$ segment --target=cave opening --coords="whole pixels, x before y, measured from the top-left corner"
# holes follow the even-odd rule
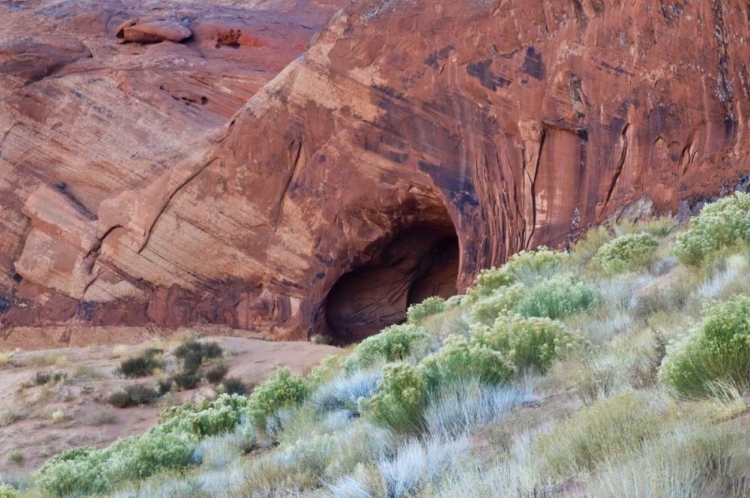
[[[380,331],[385,327],[405,321],[408,307],[432,296],[447,298],[457,294],[457,285],[460,263],[460,251],[458,238],[454,227],[446,211],[441,219],[415,223],[398,231],[378,249],[366,264],[353,269],[338,280],[329,293],[325,305],[327,335],[337,344],[344,345],[360,341]]]

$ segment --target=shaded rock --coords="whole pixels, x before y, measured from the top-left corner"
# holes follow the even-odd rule
[[[174,21],[155,21],[145,23],[135,24],[122,28],[123,34],[123,38],[128,41],[142,43],[156,43],[164,41],[170,41],[178,43],[191,37],[192,33],[190,29],[179,23]]]
[[[131,18],[133,19],[128,19],[122,22],[115,30],[115,34],[117,38],[124,38],[124,33],[125,29],[133,26],[137,24],[138,20],[137,18]]]

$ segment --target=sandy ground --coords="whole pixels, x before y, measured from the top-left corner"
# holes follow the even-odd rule
[[[118,409],[106,403],[108,396],[122,386],[142,382],[154,382],[154,377],[132,380],[118,378],[114,372],[122,360],[147,347],[158,347],[168,352],[179,343],[177,338],[159,339],[136,345],[74,347],[28,352],[14,352],[4,367],[0,363],[0,476],[24,476],[39,468],[49,457],[67,449],[80,446],[106,447],[118,438],[141,433],[153,425],[163,408],[188,401],[196,401],[216,394],[211,386],[203,385],[194,390],[168,393],[153,406]],[[225,351],[225,362],[230,369],[228,376],[239,377],[249,385],[257,384],[280,366],[287,366],[297,373],[306,372],[326,357],[337,352],[337,348],[305,342],[270,342],[257,339],[234,337],[210,337],[205,340],[216,340]],[[38,372],[67,373],[67,379],[38,386],[28,385]],[[167,353],[167,371],[177,369],[176,359]]]

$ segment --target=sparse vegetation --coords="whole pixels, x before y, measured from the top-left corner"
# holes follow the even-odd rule
[[[82,448],[55,456],[36,474],[35,484],[42,492],[58,496],[120,493],[124,496],[606,496],[747,496],[750,490],[748,415],[747,404],[750,375],[750,286],[746,282],[745,232],[750,233],[750,202],[737,195],[717,208],[709,206],[675,241],[676,222],[669,218],[592,229],[568,254],[542,248],[514,256],[504,267],[483,271],[466,296],[446,301],[435,297],[410,308],[407,323],[395,325],[329,359],[303,377],[282,368],[245,397],[248,388],[240,379],[228,378],[221,350],[193,338],[174,351],[182,365],[178,375],[159,374],[160,383],[175,385],[180,374],[218,384],[219,399],[167,408],[151,431],[102,449]],[[146,400],[167,391],[142,384]],[[137,403],[125,388],[120,396],[125,407]],[[721,243],[695,242],[716,232]]]
[[[629,271],[646,269],[655,262],[656,254],[659,244],[655,237],[647,233],[632,233],[623,235],[600,247],[593,259],[592,264],[599,268],[605,275],[614,275]]]
[[[126,386],[121,390],[111,394],[108,401],[112,405],[119,408],[125,408],[131,406],[137,406],[150,404],[159,397],[159,393],[152,387],[146,384],[136,384]]]
[[[23,464],[25,460],[25,456],[23,452],[16,450],[11,452],[8,456],[8,460],[17,465],[21,465]]]
[[[163,351],[155,348],[148,348],[139,355],[122,361],[116,372],[117,375],[128,378],[137,378],[146,377],[152,375],[156,370],[164,367],[164,362],[162,358]]]

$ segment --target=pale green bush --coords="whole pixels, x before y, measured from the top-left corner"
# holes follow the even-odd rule
[[[16,498],[20,496],[20,495],[11,485],[7,484],[0,483],[0,498]]]
[[[446,308],[446,301],[440,297],[436,296],[429,297],[420,303],[412,305],[407,309],[407,318],[409,323],[418,324],[426,317],[442,313]]]
[[[484,270],[477,276],[474,287],[466,294],[473,298],[489,296],[497,289],[518,282],[530,284],[540,279],[549,278],[562,270],[564,264],[568,257],[568,253],[552,251],[542,245],[534,251],[522,251],[510,257],[506,264],[500,268],[495,268]]]
[[[412,324],[392,325],[376,335],[369,337],[360,343],[353,354],[344,361],[343,367],[346,372],[353,372],[357,370],[369,368],[381,362],[391,362],[404,360],[410,356],[422,357],[428,353],[432,340],[431,336],[421,328]]]
[[[520,314],[527,317],[547,317],[553,319],[560,319],[581,312],[591,312],[599,305],[599,297],[593,285],[572,274],[560,274],[539,283],[524,293],[522,298],[516,306],[516,311]]]
[[[730,381],[740,386],[747,386],[750,381],[750,296],[741,295],[727,301],[710,305],[704,311],[704,320],[700,327],[680,341],[669,346],[660,371],[660,378],[678,395],[690,397],[706,395],[710,392],[711,383],[717,381]]]
[[[248,399],[248,411],[251,420],[257,427],[265,429],[268,417],[274,414],[277,410],[294,407],[306,400],[310,393],[310,389],[303,378],[292,375],[289,369],[285,367],[280,369],[271,377],[257,387]]]
[[[397,431],[412,432],[419,432],[423,426],[423,411],[428,399],[428,387],[426,378],[423,371],[409,364],[403,363],[384,366],[382,379],[379,381],[376,393],[368,400],[361,400],[362,410],[376,423],[390,427]]]
[[[504,384],[513,378],[515,374],[515,367],[503,354],[478,344],[472,344],[464,336],[451,336],[446,341],[442,349],[426,358],[418,367],[424,371],[429,388],[433,389],[454,382],[476,379],[485,384],[496,385]]]
[[[236,395],[223,395],[214,402],[205,402],[199,405],[185,405],[168,409],[161,417],[159,423],[145,434],[120,440],[106,449],[80,448],[65,452],[48,460],[36,476],[39,486],[52,495],[59,496],[106,493],[123,481],[142,479],[162,470],[179,470],[189,465],[200,438],[230,432],[236,428],[247,409],[248,398]]]
[[[684,264],[699,265],[709,256],[716,251],[750,241],[750,194],[737,192],[733,195],[719,200],[704,207],[700,215],[690,220],[689,229],[685,232],[678,235],[675,246],[675,254]]]
[[[501,288],[495,291],[491,296],[481,299],[473,305],[471,315],[472,319],[477,322],[487,324],[492,324],[500,315],[512,313],[527,293],[529,289],[523,284],[520,283]]]
[[[592,265],[608,275],[614,275],[630,271],[648,268],[655,260],[659,243],[655,237],[647,233],[636,233],[623,235],[604,245],[598,250],[592,261]]]
[[[581,342],[569,333],[561,322],[547,318],[532,317],[528,318],[517,315],[511,316],[500,316],[492,327],[487,326],[477,327],[473,330],[472,341],[504,354],[513,362],[518,370],[527,370],[531,369],[543,374],[547,372],[553,360],[562,356]]]

